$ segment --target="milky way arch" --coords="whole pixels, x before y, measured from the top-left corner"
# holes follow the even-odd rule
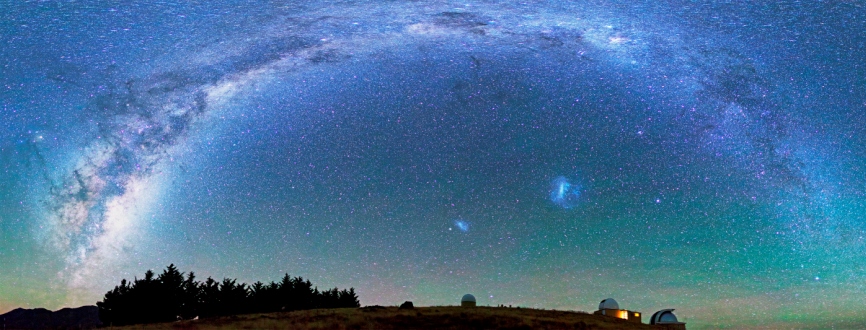
[[[332,9],[344,16],[316,13],[293,18],[262,28],[260,37],[214,44],[200,55],[190,54],[187,63],[175,63],[142,78],[131,78],[95,99],[88,108],[99,117],[93,125],[97,128],[73,163],[53,185],[47,203],[46,221],[52,246],[65,254],[66,269],[62,275],[74,286],[83,284],[90,275],[121,258],[128,238],[136,233],[144,207],[161,188],[160,170],[171,165],[171,160],[197,128],[235,94],[255,85],[276,81],[285,75],[300,74],[321,66],[348,66],[357,61],[373,61],[378,51],[423,52],[436,47],[463,43],[467,53],[482,53],[488,48],[563,58],[562,66],[581,65],[613,76],[633,77],[642,73],[680,75],[669,79],[680,83],[670,95],[686,95],[678,110],[659,113],[657,119],[678,124],[678,139],[697,149],[695,158],[717,156],[731,159],[736,169],[753,175],[756,183],[743,192],[759,198],[780,199],[780,219],[791,219],[791,230],[806,233],[797,237],[811,237],[810,230],[826,222],[810,198],[824,189],[821,164],[802,160],[804,150],[818,149],[791,134],[795,121],[768,98],[769,89],[753,63],[735,51],[719,48],[674,58],[661,56],[693,47],[685,42],[654,39],[651,33],[634,28],[611,29],[602,18],[577,20],[564,15],[551,14],[544,23],[507,11],[477,9],[456,11],[442,8],[394,8],[393,12],[412,12],[405,16],[378,13],[371,17],[352,17],[353,8]],[[467,58],[475,66],[483,66],[488,59],[480,55]],[[623,89],[643,89],[633,82],[625,81]],[[645,129],[635,126],[629,134],[643,135]],[[387,22],[367,23],[384,17]],[[348,32],[346,26],[363,26]],[[774,189],[754,188],[767,184]]]

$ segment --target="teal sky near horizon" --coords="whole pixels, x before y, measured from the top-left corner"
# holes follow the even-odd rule
[[[473,293],[480,304],[592,311],[603,298],[614,297],[621,307],[646,314],[670,307],[689,328],[863,328],[866,218],[866,97],[864,64],[866,11],[860,4],[782,2],[759,4],[702,1],[476,2],[214,2],[208,4],[35,2],[0,3],[0,297],[0,314],[17,307],[54,309],[95,303],[118,282],[175,263],[181,271],[248,282],[278,280],[284,273],[307,278],[320,287],[355,287],[363,305],[394,305],[410,299],[416,306],[457,304],[464,293]]]

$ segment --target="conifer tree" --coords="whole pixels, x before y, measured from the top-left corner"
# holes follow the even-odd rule
[[[184,289],[184,281],[183,274],[177,270],[177,268],[172,264],[165,269],[163,273],[159,275],[155,284],[158,303],[154,306],[155,312],[154,318],[161,322],[176,320],[177,316],[181,316],[181,308],[185,294]]]
[[[185,319],[190,319],[198,315],[198,310],[200,302],[201,292],[201,288],[200,283],[196,282],[194,272],[190,271],[186,279],[182,284],[183,294],[181,298],[180,315]]]
[[[197,281],[192,271],[186,277],[171,263],[158,277],[149,269],[143,278],[135,278],[130,282],[125,279],[111,290],[105,293],[103,300],[97,303],[100,321],[110,326],[172,321],[178,318],[189,319],[197,316],[206,317],[255,312],[270,312],[282,310],[299,310],[317,308],[329,308],[360,307],[354,288],[340,290],[336,288],[321,291],[308,280],[285,274],[280,281],[267,284],[257,282],[250,286],[233,279],[226,278],[219,282],[210,277],[203,283]]]

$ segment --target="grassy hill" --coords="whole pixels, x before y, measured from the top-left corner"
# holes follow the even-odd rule
[[[426,307],[402,310],[395,307],[372,306],[360,308],[327,309],[261,314],[251,314],[190,321],[122,327],[115,327],[115,329],[374,329],[378,330],[399,329],[526,329],[659,329],[649,325],[631,323],[615,318],[578,312],[512,308],[488,307],[465,308],[452,306]]]

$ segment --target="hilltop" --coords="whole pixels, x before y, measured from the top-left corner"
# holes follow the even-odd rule
[[[57,311],[51,311],[43,308],[29,309],[18,308],[7,313],[0,315],[0,327],[7,330],[16,329],[87,329],[99,326],[101,323],[98,317],[98,310],[96,306],[83,306],[76,308],[64,308]]]
[[[238,315],[207,319],[120,327],[115,329],[265,329],[383,329],[543,329],[660,329],[649,325],[632,323],[616,318],[571,311],[544,310],[520,308],[486,307],[467,308],[452,306],[422,307],[411,309],[399,309],[395,307],[368,306],[361,308],[320,309],[289,312]]]

